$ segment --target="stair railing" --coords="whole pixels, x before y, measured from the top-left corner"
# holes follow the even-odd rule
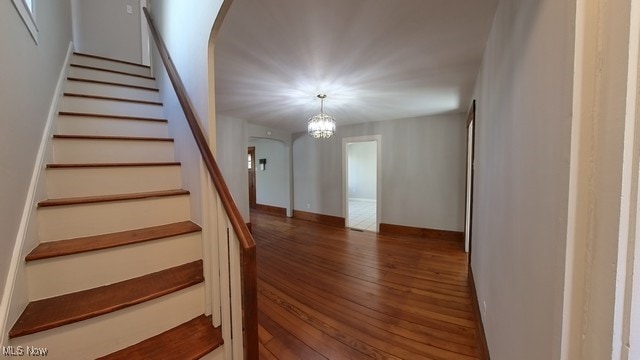
[[[233,271],[229,273],[231,284],[241,281],[241,294],[235,294],[232,288],[230,292],[230,301],[232,321],[232,338],[244,338],[244,347],[237,348],[234,345],[234,355],[243,351],[246,359],[258,359],[258,336],[257,291],[256,244],[237,207],[226,184],[201,128],[196,114],[190,103],[186,90],[161,36],[154,24],[153,20],[146,6],[143,10],[160,56],[167,72],[201,155],[203,161],[213,183],[226,213],[227,220],[234,232],[225,230],[228,242],[230,267],[239,264],[241,279],[235,279]],[[241,310],[234,306],[239,301],[242,306]]]

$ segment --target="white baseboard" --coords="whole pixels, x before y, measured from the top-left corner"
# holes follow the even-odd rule
[[[8,273],[0,305],[0,345],[7,344],[8,326],[12,325],[14,320],[19,316],[12,313],[12,305],[18,277],[20,272],[24,273],[25,269],[24,262],[22,261],[24,248],[30,231],[29,227],[32,226],[32,218],[35,213],[39,191],[44,188],[41,177],[42,170],[44,169],[53,129],[53,121],[57,116],[60,100],[62,97],[63,89],[72,53],[73,55],[73,42],[70,41],[65,60],[63,64],[51,102],[30,182],[13,251]]]
[[[350,198],[347,200],[352,201],[358,201],[367,202],[376,203],[376,201],[375,199],[359,198]]]

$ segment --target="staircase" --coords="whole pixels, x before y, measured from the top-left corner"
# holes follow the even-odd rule
[[[77,53],[72,58],[52,145],[53,163],[46,165],[46,183],[47,199],[38,204],[39,245],[26,258],[27,283],[30,302],[9,333],[10,345],[46,349],[49,358],[60,359],[91,358],[124,359],[160,358],[169,359],[223,358],[221,327],[213,327],[211,318],[206,315],[201,228],[190,220],[190,193],[182,188],[180,164],[175,161],[173,139],[168,137],[168,126],[156,86],[149,67]]]

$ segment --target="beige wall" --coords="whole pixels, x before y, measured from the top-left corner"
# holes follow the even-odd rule
[[[246,224],[250,222],[248,190],[247,163],[247,121],[240,119],[218,115],[216,118],[216,134],[217,138],[216,143],[216,159],[231,193]]]
[[[204,130],[208,135],[211,147],[215,150],[215,119],[209,117],[215,105],[210,99],[210,77],[209,67],[210,63],[209,43],[212,27],[223,0],[213,0],[199,1],[195,7],[193,2],[166,0],[152,0],[150,3],[151,13],[169,51],[185,86],[193,106]],[[169,121],[171,136],[175,138],[177,157],[182,164],[184,186],[192,192],[192,218],[202,225],[202,189],[204,185],[201,176],[201,158],[190,130],[185,120],[183,111],[179,104],[160,58],[154,52],[153,65],[161,93],[165,114]]]
[[[381,165],[381,222],[415,227],[457,231],[463,231],[464,212],[465,156],[466,138],[464,113],[386,121],[338,127],[336,136],[325,140],[312,139],[305,133],[294,134],[293,153],[294,193],[294,209],[341,217],[345,216],[343,206],[343,169],[342,138],[371,135],[381,135],[382,152]]]
[[[249,123],[247,126],[247,135],[249,140],[254,139],[261,139],[274,140],[284,144],[285,148],[284,171],[287,174],[282,178],[286,185],[286,190],[281,189],[280,194],[284,193],[283,198],[273,202],[279,206],[286,207],[288,217],[293,216],[293,186],[292,139],[292,135],[289,131],[284,131]]]
[[[573,65],[575,1],[540,0],[501,1],[493,24],[476,87],[477,106],[475,184],[472,263],[481,311],[492,359],[517,359],[521,360],[560,359],[563,289],[569,184],[569,163],[571,138]]]
[[[35,43],[11,1],[0,1],[0,54],[2,66],[0,66],[0,107],[2,114],[0,121],[0,177],[2,185],[0,189],[0,228],[2,232],[0,238],[0,287],[4,290],[21,219],[25,203],[39,147],[54,95],[55,89],[71,39],[71,13],[69,0],[36,0],[34,6],[36,14],[35,18],[39,31],[39,44]],[[3,291],[3,297],[9,293]]]
[[[74,43],[77,51],[138,63],[142,63],[141,17],[139,0],[72,0],[73,10],[73,21]],[[127,6],[131,6],[132,14],[127,13]]]
[[[260,138],[249,138],[248,146],[255,146],[256,168],[256,202],[259,204],[279,207],[288,208],[290,203],[289,198],[290,193],[289,162],[289,146],[281,141],[277,140]],[[267,159],[265,170],[260,170],[259,159]]]
[[[375,200],[377,196],[377,154],[377,144],[373,141],[361,142],[348,144],[348,159],[347,170],[348,174],[347,193],[349,198]]]

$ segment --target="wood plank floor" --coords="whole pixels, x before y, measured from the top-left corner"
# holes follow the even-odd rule
[[[252,211],[251,220],[254,236],[257,243],[260,359],[479,359],[480,355],[468,282],[466,254],[458,243],[407,237],[380,235],[321,225],[305,221],[279,217]]]

